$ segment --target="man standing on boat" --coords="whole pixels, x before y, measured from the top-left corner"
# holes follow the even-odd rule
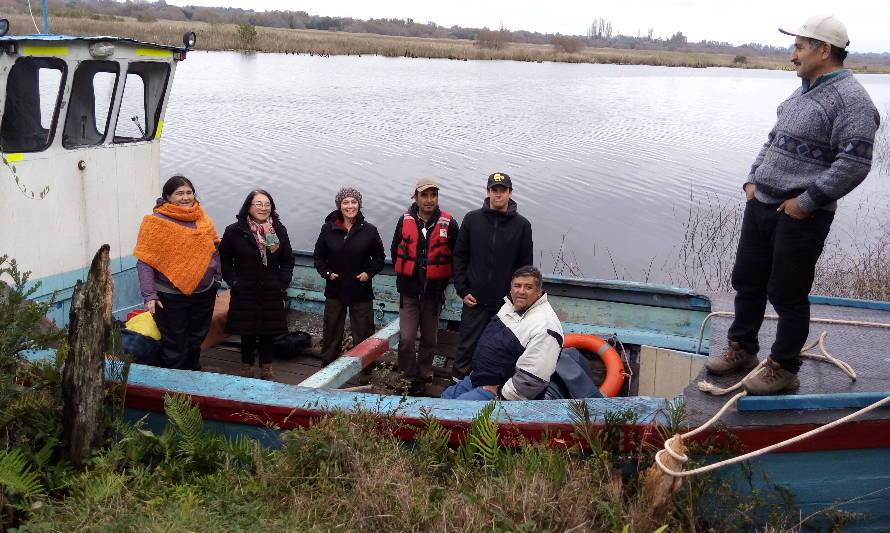
[[[404,378],[410,382],[409,395],[420,396],[425,395],[427,383],[431,381],[434,352],[437,342],[438,322],[444,299],[444,292],[452,276],[453,266],[453,254],[458,234],[458,225],[450,213],[439,208],[438,202],[439,184],[431,178],[423,178],[416,183],[413,196],[414,202],[397,222],[391,246],[391,254],[397,276],[397,289],[400,295],[399,317],[400,325],[400,340],[398,350],[398,364]],[[419,327],[420,341],[419,353],[414,348]]]
[[[533,247],[531,223],[517,212],[517,203],[511,199],[513,189],[510,176],[504,173],[497,172],[490,175],[487,182],[487,195],[482,208],[469,212],[463,220],[454,253],[454,283],[456,291],[463,300],[460,329],[460,337],[453,366],[452,379],[457,383],[469,374],[477,340],[487,324],[500,308],[504,297],[509,293],[512,274],[518,267],[533,264]]]
[[[473,357],[471,374],[442,392],[443,399],[477,400],[486,401],[494,399],[509,400],[531,400],[543,398],[556,367],[563,343],[563,333],[560,321],[544,293],[541,272],[533,266],[529,265],[518,268],[512,276],[509,298],[504,297],[502,306],[493,319],[489,321],[478,340]]]
[[[758,372],[745,380],[744,385],[749,394],[770,395],[794,390],[799,387],[800,352],[809,334],[810,308],[808,298],[814,279],[816,262],[821,254],[839,200],[861,183],[870,171],[875,133],[879,125],[879,115],[867,92],[843,65],[849,40],[844,26],[835,16],[813,16],[797,29],[779,29],[783,33],[796,37],[790,58],[803,85],[778,107],[776,123],[754,163],[743,187],[747,200],[732,280],[735,291],[735,318],[728,332],[729,344],[723,353],[710,356],[706,364],[711,373],[720,375],[753,368],[757,364],[758,336],[768,298],[779,316],[776,337],[767,362]]]

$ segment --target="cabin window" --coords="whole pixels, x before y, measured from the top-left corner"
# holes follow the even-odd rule
[[[157,132],[163,100],[166,90],[171,66],[165,63],[151,62],[136,62],[130,64],[128,70],[125,81],[124,90],[114,136],[114,143],[122,143],[155,139]]]
[[[57,58],[46,58],[24,57],[18,59],[10,71],[7,79],[6,98],[0,131],[0,148],[4,153],[19,152],[38,152],[46,149],[52,142],[67,69],[65,62]]]
[[[108,61],[83,61],[74,73],[68,106],[67,117],[63,134],[63,145],[67,148],[71,148],[101,144],[106,134],[111,107],[120,68],[118,62]]]

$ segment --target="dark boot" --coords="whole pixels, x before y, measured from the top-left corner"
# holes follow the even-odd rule
[[[709,373],[716,375],[726,375],[741,370],[748,371],[754,368],[759,362],[756,353],[752,353],[744,350],[738,342],[730,340],[723,352],[719,354],[709,355],[705,364]]]

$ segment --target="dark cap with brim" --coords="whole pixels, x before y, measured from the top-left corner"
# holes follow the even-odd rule
[[[505,173],[497,172],[490,175],[487,182],[487,188],[489,189],[495,186],[503,186],[509,189],[513,190],[511,179],[509,175]]]

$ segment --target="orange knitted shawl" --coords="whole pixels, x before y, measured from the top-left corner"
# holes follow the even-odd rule
[[[204,212],[197,201],[193,207],[185,208],[166,202],[155,208],[154,212],[179,221],[196,223],[196,228],[191,228],[180,225],[173,221],[149,214],[143,218],[138,235],[134,256],[166,276],[178,290],[187,295],[192,294],[204,276],[219,241],[213,222]]]

